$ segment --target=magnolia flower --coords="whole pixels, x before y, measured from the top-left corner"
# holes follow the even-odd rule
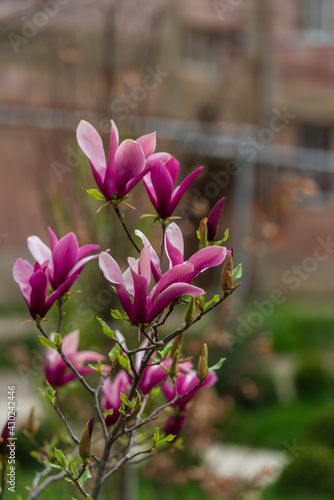
[[[216,239],[218,232],[220,220],[223,212],[225,201],[225,197],[222,197],[215,205],[208,216],[206,224],[207,224],[207,228],[208,232],[207,237],[209,241],[213,241]]]
[[[98,255],[88,255],[100,248],[100,245],[90,244],[79,247],[77,239],[73,232],[67,234],[59,240],[51,228],[48,228],[50,240],[50,245],[51,249],[36,236],[30,236],[28,239],[28,247],[32,255],[38,263],[42,266],[46,264],[48,270],[50,282],[54,291],[64,283],[68,281],[68,285],[61,292],[68,291],[74,280],[70,280],[73,276],[78,277],[85,264],[90,260],[98,257]]]
[[[232,253],[225,248],[216,246],[204,248],[193,254],[185,263],[183,258],[184,250],[184,242],[182,233],[179,227],[175,223],[171,223],[166,229],[165,238],[165,249],[169,262],[169,268],[170,270],[180,265],[188,264],[192,264],[193,268],[191,272],[182,276],[182,282],[191,283],[192,279],[202,272],[209,268],[214,267],[222,263],[228,253]],[[161,273],[159,257],[154,250],[145,236],[141,231],[135,230],[136,235],[140,237],[145,245],[149,247],[152,271],[157,283],[161,278]]]
[[[42,319],[62,292],[70,288],[77,276],[76,274],[71,276],[48,297],[49,281],[49,273],[46,264],[42,266],[37,262],[34,267],[26,260],[20,258],[14,263],[13,273],[14,279],[19,285],[23,296],[28,306],[31,315],[34,320],[38,315]]]
[[[85,363],[91,363],[99,360],[103,360],[104,356],[93,351],[78,351],[79,341],[79,330],[76,330],[63,337],[62,342],[62,350],[69,360],[77,370],[79,374],[83,376],[89,373],[94,372],[94,368],[85,365]],[[47,346],[44,364],[44,369],[46,378],[49,383],[54,386],[61,386],[66,384],[71,381],[76,379],[76,375],[70,370],[57,351]]]
[[[111,425],[115,423],[118,419],[120,414],[120,408],[122,403],[121,398],[121,393],[127,395],[129,391],[131,384],[131,379],[129,375],[123,370],[119,371],[112,382],[109,377],[105,381],[102,386],[102,396],[101,405],[104,410],[113,410],[112,414],[111,414],[106,417],[106,421],[107,425]]]
[[[114,122],[111,119],[111,130],[108,163],[106,159],[101,138],[95,128],[87,122],[82,120],[77,129],[77,140],[80,147],[88,158],[94,178],[101,192],[107,200],[111,200],[112,196],[117,192],[117,200],[126,195],[137,184],[148,171],[149,167],[146,163],[146,157],[154,153],[156,145],[156,134],[154,133],[142,136],[135,141],[128,139],[124,140],[119,146],[119,137],[118,130]]]
[[[179,172],[180,166],[179,162],[173,157],[165,153],[151,156],[148,160],[151,165],[151,169],[143,179],[144,184],[151,201],[157,212],[160,218],[165,219],[171,216],[186,190],[194,179],[197,177],[204,167],[199,167],[187,177],[183,181],[179,186],[174,189],[174,185],[176,181]]]
[[[151,268],[150,249],[146,245],[141,252],[139,260],[128,258],[129,268],[122,274],[121,270],[116,261],[107,252],[102,252],[99,258],[99,265],[106,279],[115,285],[116,291],[123,307],[128,316],[134,323],[143,324],[152,322],[172,301],[177,299],[186,294],[196,297],[203,295],[204,291],[201,289],[184,282],[179,282],[183,276],[187,275],[193,271],[194,266],[191,262],[175,266],[162,275],[158,283],[148,293],[148,287],[151,280]]]
[[[210,387],[216,383],[218,379],[217,375],[213,371],[208,374],[206,379],[199,385],[199,379],[195,370],[194,370],[191,362],[184,362],[182,360],[178,364],[178,368],[179,372],[175,381],[175,388],[169,379],[162,384],[162,390],[168,402],[170,402],[175,398],[176,394],[184,397],[173,403],[174,413],[165,421],[164,428],[166,435],[172,434],[178,437],[184,424],[189,412],[187,405],[193,396],[200,390],[206,387]],[[187,393],[191,390],[190,394]]]

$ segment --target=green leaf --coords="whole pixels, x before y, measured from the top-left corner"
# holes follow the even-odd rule
[[[45,460],[44,463],[49,466],[53,468],[60,469],[60,470],[64,470],[63,466],[56,464],[53,463],[47,460]]]
[[[105,196],[96,189],[88,189],[87,192],[90,195],[94,198],[98,200],[106,201],[104,200],[106,200]]]
[[[98,373],[102,375],[103,371],[103,366],[100,360],[97,360],[97,366],[90,363],[87,365],[91,368]]]
[[[121,401],[133,411],[135,410],[135,408],[134,404],[131,403],[127,396],[123,393],[121,393],[120,396]]]
[[[172,348],[172,342],[170,342],[166,344],[166,345],[161,351],[157,351],[157,353],[159,356],[161,360],[165,360],[169,353]]]
[[[61,449],[55,449],[55,457],[58,461],[64,468],[65,469],[67,468],[67,464],[65,456]]]
[[[72,463],[70,469],[71,467],[71,471],[73,475],[73,476],[77,477],[79,474],[77,467],[75,463]]]
[[[114,410],[114,408],[113,410],[112,408],[108,410],[103,413],[104,417],[106,418],[108,416],[113,414]]]
[[[111,315],[114,319],[118,319],[123,320],[128,322],[132,322],[131,321],[128,316],[124,315],[117,310],[111,310]]]
[[[101,318],[97,317],[98,322],[101,324],[103,331],[103,333],[113,340],[115,339],[115,337],[114,330],[113,332],[110,328]]]
[[[216,371],[220,369],[222,365],[226,358],[221,358],[215,365],[209,368],[209,372],[214,371]]]
[[[211,305],[218,302],[220,298],[219,295],[215,295],[209,302],[205,303],[204,308],[205,309],[206,309]]]
[[[160,388],[158,387],[156,387],[152,389],[151,392],[151,399],[153,399],[159,395],[160,393]]]
[[[52,340],[48,339],[45,337],[41,335],[39,337],[40,344],[53,349],[57,350],[57,348],[56,344]]]
[[[124,356],[118,353],[117,358],[119,363],[122,367],[124,369],[128,372],[130,371],[130,365],[129,360],[127,356]]]
[[[188,303],[191,301],[192,297],[191,295],[184,295],[180,298],[181,302],[189,304]]]
[[[214,246],[219,246],[227,240],[229,236],[229,229],[226,229],[226,230],[222,239],[214,243]]]
[[[81,486],[84,486],[87,481],[87,480],[91,478],[91,476],[90,472],[88,468],[87,467],[78,481]]]
[[[242,276],[242,264],[239,264],[233,271],[232,275],[233,283],[236,280],[241,278]]]
[[[119,344],[116,344],[113,348],[108,354],[109,358],[112,363],[114,363],[117,358],[118,360],[118,357],[121,347]]]
[[[55,334],[54,338],[54,342],[58,348],[60,347],[62,342],[62,338],[60,334],[58,333],[56,334]]]

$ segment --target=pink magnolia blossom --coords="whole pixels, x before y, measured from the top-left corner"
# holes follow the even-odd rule
[[[42,267],[37,261],[34,267],[26,260],[20,258],[14,263],[13,273],[14,279],[19,285],[23,296],[26,302],[33,320],[38,316],[43,318],[62,292],[63,293],[69,288],[77,277],[76,273],[70,277],[55,290],[52,294],[48,296],[49,284],[49,272],[45,263]]]
[[[218,378],[215,372],[211,370],[203,383],[196,387],[199,383],[199,379],[195,370],[194,370],[191,362],[182,362],[182,359],[178,366],[179,372],[175,381],[175,388],[170,380],[166,380],[162,385],[162,390],[168,402],[172,402],[176,395],[180,396],[184,396],[172,405],[175,411],[173,415],[168,418],[165,423],[164,428],[166,434],[174,434],[177,438],[187,417],[188,413],[187,405],[197,392],[206,387],[210,387],[217,382]],[[190,394],[187,393],[191,390]]]
[[[171,216],[186,190],[194,179],[200,174],[204,167],[199,167],[184,179],[181,184],[174,189],[174,185],[178,176],[180,165],[176,159],[166,153],[162,153],[148,157],[148,162],[151,166],[149,173],[143,178],[144,185],[152,203],[156,210],[159,217],[165,219]]]
[[[64,288],[62,293],[68,291],[74,280],[70,280],[73,276],[78,277],[84,266],[90,260],[98,257],[98,255],[88,255],[100,248],[100,245],[90,244],[79,247],[77,239],[73,232],[67,234],[59,240],[51,228],[48,228],[50,240],[50,248],[36,236],[30,236],[28,239],[28,247],[32,255],[41,266],[47,265],[49,279],[53,289],[57,289],[67,281],[69,285]]]
[[[88,158],[94,178],[101,192],[107,200],[111,200],[114,194],[117,193],[117,200],[131,192],[130,191],[143,177],[148,172],[150,167],[146,162],[146,158],[154,153],[156,145],[156,134],[153,133],[142,136],[135,141],[128,139],[124,140],[119,146],[119,137],[118,130],[114,122],[111,119],[111,130],[108,162],[106,159],[101,137],[93,126],[87,122],[82,120],[77,129],[77,141],[82,150]]]
[[[170,223],[166,230],[165,237],[165,250],[168,258],[170,270],[178,266],[186,264],[192,264],[193,268],[192,271],[182,277],[182,282],[190,283],[199,274],[207,269],[221,264],[224,260],[227,254],[232,252],[227,251],[225,247],[215,246],[204,248],[192,255],[188,260],[184,262],[184,242],[182,233],[179,227],[174,223]],[[158,256],[143,233],[140,231],[136,230],[136,235],[140,237],[145,245],[149,247],[152,271],[156,281],[158,282],[161,278],[160,260]]]
[[[102,361],[104,356],[93,351],[78,351],[79,341],[79,330],[76,330],[63,337],[62,344],[62,350],[69,360],[77,370],[79,374],[83,376],[92,372],[94,372],[94,369],[86,365],[86,363],[92,363],[99,360]],[[66,384],[71,381],[76,379],[76,375],[70,370],[57,351],[47,346],[44,364],[44,369],[46,378],[49,383],[54,386],[61,386]]]
[[[113,425],[118,419],[120,415],[120,408],[122,403],[121,398],[121,393],[127,395],[129,391],[131,384],[131,377],[122,369],[114,378],[112,382],[110,378],[106,379],[102,386],[102,396],[101,405],[103,410],[113,410],[112,414],[106,417],[106,421],[107,425]]]
[[[121,270],[116,261],[107,252],[102,252],[99,258],[99,265],[106,279],[115,285],[116,291],[123,307],[128,316],[134,323],[143,324],[152,322],[172,301],[177,299],[186,294],[196,297],[203,295],[204,291],[199,288],[182,281],[182,277],[192,272],[194,267],[192,263],[187,263],[175,266],[162,275],[158,283],[149,292],[148,289],[151,279],[151,266],[150,249],[146,245],[141,252],[139,260],[128,258],[129,268],[122,274]]]

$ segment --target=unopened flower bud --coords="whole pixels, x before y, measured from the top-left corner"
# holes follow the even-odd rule
[[[174,339],[171,350],[170,349],[169,355],[172,359],[178,350],[180,354],[182,347],[184,335],[184,332],[183,332],[180,334]]]
[[[94,418],[91,418],[87,423],[83,431],[80,439],[79,448],[79,453],[80,457],[84,460],[86,460],[90,457],[91,453],[91,438],[93,430],[94,424]]]
[[[221,280],[222,290],[226,291],[231,289],[233,285],[233,258],[231,254],[230,254],[226,256],[223,267],[221,276]]]
[[[39,428],[39,421],[34,419],[34,407],[32,407],[30,411],[28,419],[23,426],[23,430],[24,430],[33,436],[36,435],[37,432]]]
[[[223,197],[217,202],[213,208],[208,216],[207,221],[207,238],[209,241],[213,241],[216,239],[218,232],[220,219],[221,219],[224,207],[225,202],[225,198]]]
[[[197,374],[200,381],[201,382],[205,381],[207,377],[209,372],[208,369],[208,353],[207,344],[204,344],[201,356],[199,357],[198,368],[198,372]]]
[[[185,316],[185,321],[188,325],[192,323],[194,319],[196,307],[195,298],[193,297],[191,297]]]
[[[173,358],[169,373],[172,380],[175,380],[178,374],[178,368],[179,354],[179,350],[177,350],[174,355]]]
[[[202,249],[208,246],[209,245],[208,240],[208,233],[207,222],[207,218],[203,218],[200,223],[199,228],[197,232],[199,240],[199,249]]]
[[[140,394],[138,390],[137,392],[136,401],[135,400],[134,410],[134,414],[140,413],[138,412],[140,411],[142,404],[142,399]]]

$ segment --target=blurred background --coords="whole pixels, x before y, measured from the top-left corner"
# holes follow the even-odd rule
[[[7,384],[17,384],[20,419],[25,420],[33,400],[40,415],[45,415],[34,386],[42,381],[43,357],[31,325],[18,326],[29,317],[18,288],[12,277],[12,265],[18,256],[29,258],[25,238],[34,233],[48,243],[47,226],[51,226],[59,236],[74,230],[81,244],[97,242],[122,261],[131,250],[119,233],[118,221],[106,210],[95,216],[99,205],[84,192],[95,186],[88,163],[76,143],[75,130],[81,118],[92,122],[108,145],[111,117],[125,139],[157,130],[158,150],[170,152],[181,161],[180,179],[200,165],[207,167],[182,199],[177,212],[186,241],[186,255],[196,252],[196,228],[221,196],[227,197],[220,230],[231,229],[227,247],[234,249],[234,263],[243,262],[242,286],[200,330],[187,335],[185,349],[189,355],[199,356],[204,334],[213,360],[226,356],[217,387],[198,396],[194,404],[190,424],[184,433],[185,450],[160,456],[132,472],[129,497],[168,500],[180,494],[186,500],[200,497],[212,500],[282,500],[332,499],[334,494],[334,327],[333,298],[334,226],[333,178],[334,158],[334,3],[328,0],[0,0],[1,37],[0,42],[0,162],[2,185],[0,204],[0,254],[1,419],[5,422]],[[114,300],[109,293],[101,294],[98,287],[107,288],[93,262],[81,277],[82,298],[74,298],[68,310],[68,332],[79,326],[87,347],[100,343],[95,314],[109,319],[108,311]],[[143,190],[137,185],[130,203],[149,213],[154,213]],[[161,234],[148,218],[139,223],[158,246]],[[216,290],[220,283],[217,271],[201,276],[199,283]],[[30,468],[29,447],[22,435],[22,464]],[[126,209],[126,220],[133,229],[137,223],[136,213]],[[67,396],[73,405],[75,393],[69,388]],[[40,440],[47,434],[41,421]]]

